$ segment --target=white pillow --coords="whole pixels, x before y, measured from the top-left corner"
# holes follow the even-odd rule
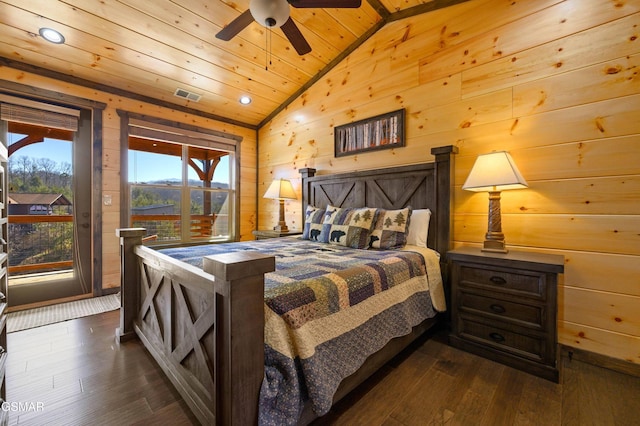
[[[428,209],[418,209],[412,211],[406,243],[409,245],[413,245],[421,247],[427,247],[427,240],[431,211]]]

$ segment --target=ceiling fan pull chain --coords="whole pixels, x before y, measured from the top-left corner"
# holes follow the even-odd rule
[[[269,28],[266,28],[265,37],[265,70],[268,71],[268,54],[269,50],[268,45],[268,34]]]
[[[272,46],[273,48],[272,35],[273,31],[272,28],[269,28],[269,43],[270,47],[269,52],[269,65],[272,65]]]

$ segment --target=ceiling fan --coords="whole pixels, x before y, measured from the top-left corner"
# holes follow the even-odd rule
[[[254,21],[265,27],[269,28],[280,27],[287,38],[300,56],[310,52],[311,48],[299,29],[290,16],[289,5],[298,8],[358,8],[361,4],[361,0],[251,0],[248,9],[217,33],[216,38],[227,41],[231,40],[236,35]]]

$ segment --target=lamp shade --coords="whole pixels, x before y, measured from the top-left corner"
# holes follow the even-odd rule
[[[256,22],[265,27],[281,27],[289,18],[290,11],[289,10],[289,3],[285,0],[251,0],[249,6],[250,12]]]
[[[265,193],[263,197],[273,199],[296,199],[297,196],[290,181],[285,179],[275,179],[271,184]]]
[[[521,174],[509,153],[505,151],[498,151],[478,156],[467,179],[462,187],[463,189],[477,192],[486,191],[498,191],[527,188],[528,184]]]

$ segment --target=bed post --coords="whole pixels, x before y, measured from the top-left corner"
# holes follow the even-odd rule
[[[264,274],[275,270],[275,257],[249,251],[203,257],[203,270],[215,276],[218,309],[216,315],[217,333],[216,344],[221,350],[217,351],[216,369],[215,376],[218,382],[216,386],[216,425],[255,425],[258,421],[259,394],[264,372]]]
[[[134,321],[138,313],[140,302],[140,288],[138,280],[138,267],[134,250],[135,247],[142,244],[142,238],[147,231],[143,228],[124,228],[120,229],[116,229],[116,234],[120,239],[121,277],[121,286],[120,297],[121,301],[120,316],[120,325],[116,330],[116,339],[120,342],[126,341],[136,337],[134,329]]]
[[[453,189],[454,177],[454,155],[458,153],[458,147],[450,145],[448,146],[436,147],[431,149],[431,154],[435,156],[436,178],[436,194],[438,194],[436,218],[435,225],[438,230],[435,249],[440,253],[440,263],[445,292],[445,298],[449,307],[451,298],[449,280],[449,267],[446,256],[447,251],[452,248],[453,234],[453,221],[454,199]],[[447,309],[445,315],[448,323],[450,320],[450,309]]]
[[[311,199],[310,196],[310,185],[308,179],[315,176],[316,169],[312,168],[303,168],[299,170],[302,178],[302,220],[303,228],[306,219],[305,215],[307,206],[309,205]]]
[[[452,188],[454,180],[454,154],[458,154],[458,147],[451,145],[448,146],[436,147],[431,149],[431,154],[435,156],[436,176],[436,194],[438,195],[435,225],[439,231],[436,242],[436,249],[440,254],[443,261],[447,251],[451,249],[453,228],[453,192]],[[449,199],[442,199],[446,197]]]

